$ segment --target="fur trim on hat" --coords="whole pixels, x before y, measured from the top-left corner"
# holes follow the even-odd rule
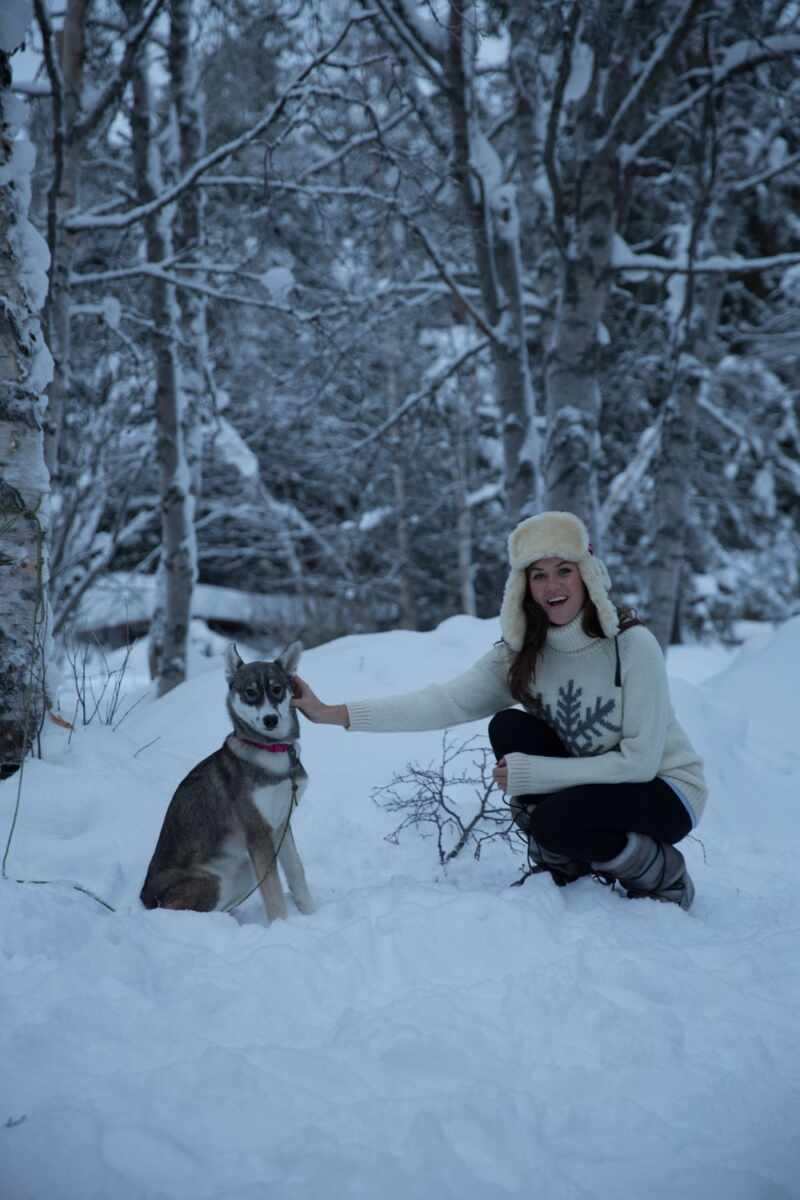
[[[526,625],[523,603],[527,586],[526,568],[539,559],[553,557],[562,558],[576,563],[590,598],[595,605],[602,630],[607,637],[614,637],[619,631],[619,622],[616,608],[609,598],[610,580],[605,564],[592,554],[587,528],[579,518],[568,512],[550,511],[526,519],[513,530],[508,539],[508,547],[511,570],[506,583],[500,614],[501,628],[504,641],[515,651],[520,650],[524,642]]]

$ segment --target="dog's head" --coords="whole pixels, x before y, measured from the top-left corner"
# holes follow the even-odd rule
[[[229,686],[227,706],[237,732],[254,738],[263,737],[273,741],[296,740],[299,735],[299,724],[296,711],[291,705],[292,689],[291,677],[295,672],[302,650],[301,642],[295,641],[275,660],[244,663],[234,645],[229,645],[225,658],[226,676]]]

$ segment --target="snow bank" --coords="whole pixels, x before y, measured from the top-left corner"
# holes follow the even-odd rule
[[[799,903],[796,877],[798,761],[792,690],[800,649],[800,621],[792,621],[701,683],[705,652],[683,648],[673,694],[679,716],[707,756],[712,795],[698,841],[684,843],[699,895],[690,915],[672,906],[626,900],[586,879],[562,891],[540,876],[510,890],[520,862],[500,847],[440,871],[434,845],[408,832],[397,847],[384,840],[394,821],[369,801],[369,791],[408,761],[436,759],[440,735],[356,735],[306,725],[303,754],[312,782],[294,826],[319,911],[266,928],[254,899],[237,916],[142,911],[136,897],[169,796],[181,776],[220,741],[226,730],[222,660],[208,659],[202,672],[158,702],[132,673],[129,701],[146,696],[117,729],[48,730],[46,760],[26,767],[19,824],[8,867],[15,876],[77,879],[115,905],[113,914],[68,888],[1,885],[0,1194],[14,1200],[240,1200],[384,1197],[388,1200],[487,1200],[534,1195],[545,1200],[636,1194],[656,1200],[785,1200],[797,1196],[800,1057],[796,1016],[800,1000]],[[307,653],[300,671],[331,701],[409,687],[458,672],[497,636],[497,624],[458,616],[428,635],[401,631],[342,639]],[[0,839],[3,843],[17,784],[0,784]]]

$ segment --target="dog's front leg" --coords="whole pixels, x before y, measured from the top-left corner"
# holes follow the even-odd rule
[[[278,871],[277,858],[274,847],[273,833],[265,824],[260,832],[248,839],[248,849],[259,886],[268,922],[287,917],[287,906]]]
[[[303,865],[297,850],[291,827],[287,826],[280,845],[279,860],[285,874],[289,889],[300,913],[308,914],[313,913],[315,906],[306,879]]]

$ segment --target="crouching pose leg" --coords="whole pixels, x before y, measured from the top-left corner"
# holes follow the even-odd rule
[[[694,886],[682,855],[674,844],[690,833],[691,823],[687,810],[674,790],[660,777],[646,782],[613,784],[589,784],[568,788],[542,797],[531,811],[530,834],[550,854],[559,854],[570,860],[590,863],[592,871],[618,881],[630,897],[647,896],[676,903],[688,910],[694,897]]]
[[[503,761],[508,753],[518,752],[531,755],[546,755],[552,757],[568,757],[568,752],[556,733],[541,719],[517,709],[506,709],[496,714],[489,723],[488,732],[493,751],[498,762]],[[591,872],[588,858],[581,861],[572,855],[563,853],[544,845],[533,832],[532,821],[535,808],[544,797],[529,794],[510,797],[510,808],[514,822],[527,837],[529,861],[532,867],[531,873],[549,871],[556,885],[563,886]]]

